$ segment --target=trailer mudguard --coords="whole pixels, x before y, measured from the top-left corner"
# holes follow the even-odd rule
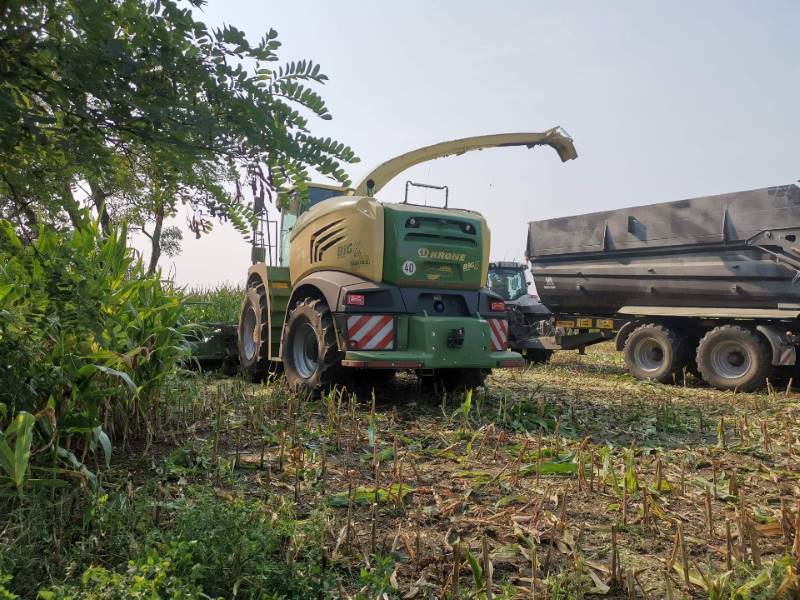
[[[772,350],[772,365],[777,366],[791,366],[796,364],[796,347],[788,338],[786,334],[785,329],[775,325],[760,325],[755,328],[766,338],[770,345]]]

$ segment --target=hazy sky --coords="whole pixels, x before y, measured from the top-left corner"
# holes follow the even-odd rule
[[[321,64],[330,81],[320,89],[334,117],[332,121],[313,123],[313,133],[333,137],[351,146],[362,160],[349,169],[355,182],[376,164],[410,149],[448,139],[488,133],[544,130],[560,124],[573,136],[580,158],[562,165],[552,149],[497,149],[434,161],[407,171],[378,195],[382,200],[401,201],[405,179],[449,186],[451,205],[480,210],[490,223],[493,259],[521,259],[528,221],[792,182],[800,179],[800,1],[643,2],[407,1],[401,2],[211,0],[198,17],[210,25],[233,24],[255,41],[272,26],[280,33],[282,60],[310,58]],[[182,284],[195,285],[243,281],[249,262],[249,248],[229,226],[217,226],[214,233],[200,240],[186,239],[181,257],[163,260],[163,268]]]

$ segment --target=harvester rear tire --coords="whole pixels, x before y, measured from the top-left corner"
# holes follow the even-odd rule
[[[296,393],[312,395],[336,383],[342,371],[341,364],[344,354],[338,349],[334,321],[328,304],[322,299],[305,298],[293,307],[290,313],[283,331],[282,356],[285,376],[290,389]]]
[[[636,379],[643,380],[657,381],[661,383],[673,383],[682,381],[684,368],[687,364],[687,343],[684,337],[672,329],[656,323],[646,323],[634,329],[626,340],[624,348],[624,360],[630,372]]]
[[[753,391],[763,386],[771,370],[771,350],[766,340],[758,333],[744,327],[733,325],[725,325],[714,328],[703,337],[698,346],[696,362],[703,379],[711,386],[720,390],[736,390],[744,392]]]
[[[238,328],[238,345],[240,370],[245,377],[254,382],[263,380],[268,374],[270,370],[269,349],[269,322],[267,294],[263,283],[259,282],[249,284],[246,290],[240,313]]]

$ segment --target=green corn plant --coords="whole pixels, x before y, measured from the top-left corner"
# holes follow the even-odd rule
[[[711,566],[705,573],[698,564],[696,567],[700,576],[699,581],[693,581],[703,588],[706,593],[709,600],[724,600],[729,597],[728,592],[730,578],[733,573],[732,571],[727,571],[714,577],[711,572]]]
[[[185,315],[187,320],[194,323],[213,322],[226,322],[237,321],[244,292],[243,287],[226,284],[220,284],[213,287],[190,288],[185,291],[186,308]]]
[[[625,484],[629,494],[635,493],[638,489],[638,479],[635,468],[634,452],[632,448],[626,452],[625,473]]]
[[[621,487],[612,461],[610,448],[606,447],[600,448],[600,456],[602,460],[602,469],[601,474],[603,481],[610,482],[616,495],[618,496],[622,495]]]
[[[18,413],[4,432],[0,432],[0,467],[8,480],[16,489],[20,496],[28,475],[35,420],[34,416],[26,411]],[[14,445],[12,451],[11,441]]]
[[[162,391],[173,376],[175,366],[186,350],[185,334],[189,332],[184,295],[158,276],[148,276],[140,259],[127,244],[127,232],[124,225],[104,236],[96,224],[65,232],[42,228],[31,241],[24,243],[9,222],[0,220],[0,362],[4,384],[0,389],[0,404],[6,406],[7,417],[0,417],[0,428],[22,413],[36,414],[47,408],[53,427],[45,421],[31,433],[41,437],[42,445],[53,442],[53,455],[74,470],[74,460],[57,450],[68,446],[77,456],[84,450],[103,455],[106,466],[111,462],[111,440],[146,433],[148,442],[170,416]],[[101,423],[108,424],[107,432],[100,429]]]
[[[472,554],[468,548],[465,548],[466,556],[473,578],[476,590],[481,590],[485,589],[485,579],[482,567],[476,557]]]
[[[456,409],[451,416],[451,420],[460,417],[461,423],[460,429],[465,432],[470,430],[470,423],[469,418],[472,408],[472,402],[473,390],[471,389],[466,391],[464,399],[457,409]]]

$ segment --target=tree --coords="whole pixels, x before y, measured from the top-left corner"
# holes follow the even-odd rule
[[[246,236],[256,213],[291,186],[303,187],[311,168],[345,185],[349,182],[341,164],[358,161],[351,149],[332,139],[311,135],[308,117],[332,118],[322,98],[310,87],[326,80],[318,65],[306,59],[277,66],[278,34],[272,29],[256,44],[251,44],[240,30],[229,26],[211,30],[192,16],[191,9],[202,6],[202,0],[190,0],[184,8],[170,0],[42,0],[35,2],[0,0],[0,214],[31,235],[38,223],[80,228],[87,225],[82,206],[90,205],[107,233],[114,217],[127,216],[151,238],[155,264],[165,239],[164,221],[183,203],[196,208],[190,228],[198,235],[210,229],[213,218],[228,219]]]

